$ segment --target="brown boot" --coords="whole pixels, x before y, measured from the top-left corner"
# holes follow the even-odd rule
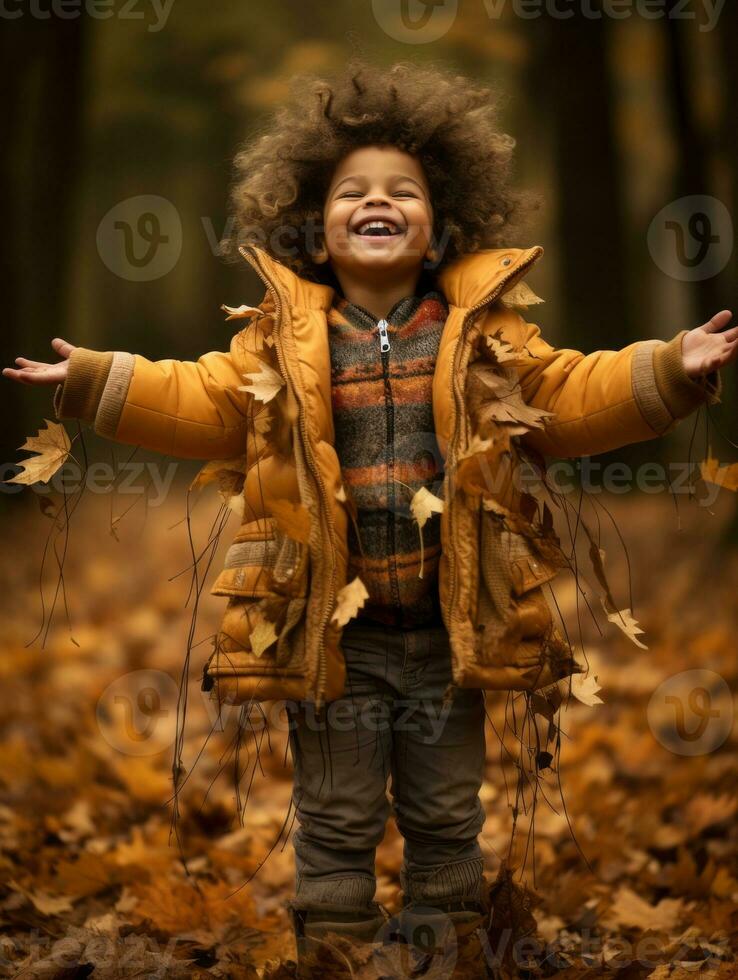
[[[353,954],[357,953],[363,962],[366,958],[367,944],[381,941],[381,935],[388,918],[386,910],[375,901],[366,906],[354,906],[324,902],[301,904],[296,900],[288,903],[297,949],[297,976],[302,980],[327,976],[338,978],[350,978],[354,972]]]
[[[486,906],[481,902],[464,899],[437,903],[432,906],[408,902],[388,926],[386,932],[393,944],[377,951],[376,956],[380,958],[387,975],[426,977],[430,980],[474,980],[493,976],[486,962],[484,936],[488,918]]]

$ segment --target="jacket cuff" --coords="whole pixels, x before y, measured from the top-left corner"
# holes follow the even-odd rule
[[[103,352],[77,347],[71,354],[68,360],[66,381],[57,386],[54,396],[53,405],[57,419],[77,419],[92,424],[95,419],[113,360],[113,352]]]
[[[117,351],[112,353],[112,361],[105,385],[100,398],[94,421],[94,431],[105,438],[115,439],[121,415],[127,399],[129,389],[135,366],[135,354]]]
[[[634,396],[642,414],[652,429],[659,435],[667,434],[674,429],[679,421],[690,414],[703,403],[715,404],[719,402],[722,389],[722,380],[717,370],[698,379],[691,379],[684,370],[682,356],[682,340],[687,331],[683,330],[668,342],[654,339],[636,343],[632,365],[632,387]]]

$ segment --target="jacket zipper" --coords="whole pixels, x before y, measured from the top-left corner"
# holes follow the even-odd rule
[[[387,330],[388,322],[385,318],[378,320],[377,328],[379,332],[380,346],[380,353],[389,352],[390,344]]]
[[[451,374],[451,386],[452,404],[455,410],[452,434],[447,455],[447,469],[455,475],[454,457],[457,447],[463,415],[463,386],[460,382],[459,367],[462,349],[466,341],[466,334],[471,321],[497,298],[509,281],[520,277],[541,257],[539,252],[502,279],[490,293],[466,312],[454,349]],[[450,546],[449,551],[450,578],[451,585],[446,606],[446,622],[450,625],[452,611],[455,607],[457,587],[457,575],[454,543],[455,543],[454,502],[452,498],[448,509]]]
[[[324,644],[325,633],[328,619],[335,603],[336,592],[335,585],[336,572],[335,549],[335,530],[330,508],[327,504],[327,492],[312,450],[302,397],[298,399],[299,409],[299,422],[305,454],[309,459],[309,466],[322,498],[319,503],[321,521],[326,532],[323,538],[323,544],[330,543],[332,559],[328,603],[323,605],[324,612],[320,627],[318,642],[318,666],[315,693],[315,706],[318,710],[322,705],[326,676],[326,662]],[[248,247],[239,246],[239,252],[253,266],[264,283],[274,297],[276,315],[280,324],[283,308],[279,291],[262,269],[258,256],[254,250]],[[275,350],[281,370],[290,380],[295,391],[297,387],[279,344],[275,343]],[[248,257],[247,253],[253,255],[253,264]]]
[[[387,446],[391,454],[391,464],[389,457],[387,462],[388,472],[388,484],[387,488],[389,517],[389,524],[388,528],[391,544],[389,578],[391,591],[398,611],[401,607],[399,591],[397,583],[396,550],[396,527],[395,494],[396,485],[394,479],[395,452],[394,441],[394,405],[391,387],[389,369],[389,358],[390,344],[387,332],[388,320],[380,319],[377,325],[380,339],[380,355],[383,373],[385,397]]]

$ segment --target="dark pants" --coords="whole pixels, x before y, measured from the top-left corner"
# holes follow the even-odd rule
[[[479,899],[484,864],[477,838],[486,817],[478,795],[485,767],[484,696],[480,689],[455,689],[453,699],[444,704],[442,699],[452,678],[448,634],[444,627],[401,629],[353,620],[344,628],[342,644],[347,664],[346,696],[326,704],[321,717],[310,702],[287,702],[290,719],[290,743],[294,766],[293,799],[299,826],[293,837],[296,859],[296,902],[341,902],[358,907],[372,901],[375,893],[375,849],[383,837],[390,806],[385,792],[389,775],[393,810],[405,846],[400,879],[406,901],[429,905],[450,899]]]

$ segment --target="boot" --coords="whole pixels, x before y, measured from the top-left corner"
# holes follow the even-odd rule
[[[374,901],[365,906],[354,906],[324,902],[315,902],[300,904],[299,900],[287,902],[297,947],[297,977],[301,980],[309,980],[327,975],[338,978],[353,976],[352,949],[381,941],[381,933],[389,917],[385,908]]]
[[[467,899],[452,899],[430,905],[404,901],[402,909],[387,927],[387,936],[394,942],[394,947],[385,947],[377,953],[389,975],[467,980],[485,979],[493,976],[486,959],[484,938],[489,918],[489,911],[485,902]]]

